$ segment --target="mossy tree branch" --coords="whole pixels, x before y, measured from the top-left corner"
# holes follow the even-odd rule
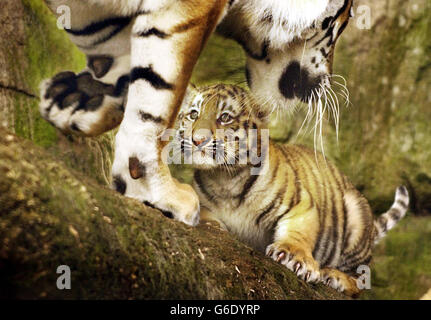
[[[166,218],[159,212],[132,200],[127,199],[68,168],[63,163],[42,149],[5,131],[0,132],[0,298],[112,299],[335,299],[346,298],[323,285],[308,286],[285,268],[242,244],[227,233],[209,225],[193,228]],[[69,265],[72,275],[72,289],[60,291],[56,286],[56,268],[61,265]]]

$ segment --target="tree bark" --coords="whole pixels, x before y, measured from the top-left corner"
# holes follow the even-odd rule
[[[152,209],[101,186],[91,179],[73,170],[68,169],[65,164],[42,149],[1,129],[0,141],[0,298],[37,299],[41,298],[52,299],[344,299],[344,296],[322,285],[307,285],[284,267],[254,251],[215,226],[205,225],[194,228],[166,218],[157,210]],[[71,290],[58,290],[56,283],[58,277],[57,266],[68,265],[71,270]]]

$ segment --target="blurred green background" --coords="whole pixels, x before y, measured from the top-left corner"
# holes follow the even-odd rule
[[[327,120],[324,126],[324,139],[325,153],[353,182],[366,196],[376,214],[386,211],[392,203],[396,186],[406,184],[411,195],[411,209],[407,218],[376,248],[372,271],[372,289],[363,295],[362,299],[419,299],[431,286],[431,89],[431,6],[429,0],[360,0],[355,2],[355,16],[341,38],[336,51],[334,72],[345,77],[350,94],[350,105],[341,108],[340,134],[337,142],[334,124]],[[39,116],[37,94],[40,81],[64,70],[79,71],[85,66],[85,59],[55,25],[55,20],[41,0],[1,0],[0,9],[0,59],[0,125],[46,148],[62,159],[70,166],[94,178],[102,184],[109,184],[114,132],[92,139],[62,136]],[[245,55],[235,42],[214,35],[205,49],[194,72],[193,82],[198,85],[222,82],[233,83],[245,86],[244,67]],[[274,115],[271,125],[272,138],[281,142],[313,145],[313,133],[297,135],[305,115],[305,109],[301,108],[291,116],[280,114]],[[175,167],[173,171],[180,179],[189,180],[191,170]],[[361,29],[366,17],[370,13],[370,29]]]

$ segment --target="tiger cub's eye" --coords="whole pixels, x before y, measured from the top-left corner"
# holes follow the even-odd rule
[[[197,119],[199,114],[197,110],[194,110],[190,112],[189,117],[191,120],[195,120]]]
[[[228,123],[232,121],[233,120],[232,116],[227,113],[224,113],[220,116],[219,121],[223,123]]]

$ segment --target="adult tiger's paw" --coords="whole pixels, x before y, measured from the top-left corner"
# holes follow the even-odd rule
[[[163,211],[172,213],[173,218],[186,224],[192,226],[198,225],[200,220],[200,208],[199,199],[196,193],[190,185],[181,183],[172,177],[173,184],[165,185],[164,188],[164,196],[155,203],[155,206]]]
[[[199,224],[200,218],[200,208],[198,196],[190,185],[180,183],[169,175],[164,177],[164,179],[159,179],[151,176],[151,165],[141,163],[136,157],[129,158],[127,170],[120,170],[119,162],[117,157],[113,167],[113,188],[117,191],[126,196],[137,200],[148,206],[158,210],[165,216],[182,222],[191,226],[195,226]]]
[[[51,79],[43,81],[40,87],[41,94],[40,111],[43,118],[65,133],[70,133],[87,136],[97,136],[116,127],[122,120],[124,111],[123,104],[123,93],[124,86],[118,87],[112,85],[106,84],[94,79],[90,73],[86,72],[78,75],[72,72],[61,72]]]
[[[266,251],[266,255],[270,257],[274,260],[286,266],[290,270],[295,273],[298,277],[307,282],[312,283],[318,282],[320,279],[320,272],[318,263],[312,258],[311,254],[307,254],[305,250],[297,247],[280,242],[275,242],[267,247]]]

